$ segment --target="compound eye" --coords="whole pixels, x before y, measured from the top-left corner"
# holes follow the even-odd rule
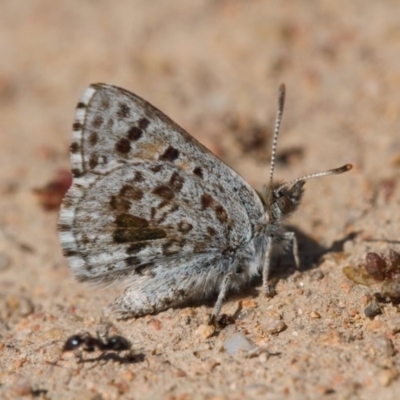
[[[283,214],[285,214],[289,213],[292,209],[292,204],[290,200],[287,196],[284,195],[277,199],[279,209],[280,209]]]

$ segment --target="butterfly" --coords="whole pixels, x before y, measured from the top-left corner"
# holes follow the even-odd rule
[[[291,247],[298,265],[297,243],[294,233],[285,231],[282,222],[295,211],[301,202],[305,180],[309,178],[343,173],[351,169],[351,165],[305,176],[286,183],[273,181],[273,175],[278,134],[284,106],[285,86],[281,84],[273,143],[269,184],[260,192],[253,189],[244,179],[164,114],[141,98],[121,88],[104,84],[92,84],[84,92],[77,106],[70,148],[70,154],[73,182],[63,201],[58,224],[60,242],[72,273],[79,281],[106,284],[121,282],[126,286],[125,290],[105,311],[121,318],[138,317],[154,313],[192,301],[216,295],[217,299],[209,321],[215,322],[228,292],[238,290],[262,273],[264,292],[271,296],[275,291],[268,283],[272,254]]]

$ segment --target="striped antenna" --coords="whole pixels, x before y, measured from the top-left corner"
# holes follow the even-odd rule
[[[278,192],[285,187],[294,185],[295,183],[308,179],[322,176],[326,176],[338,174],[341,174],[350,170],[353,168],[352,164],[347,164],[343,166],[338,168],[332,169],[326,171],[310,174],[296,179],[288,182],[280,186],[276,191],[277,192]]]
[[[270,186],[272,183],[274,171],[277,143],[278,136],[282,118],[284,107],[285,99],[285,95],[286,89],[284,84],[282,83],[279,88],[278,107],[275,123],[274,134],[273,139],[271,159],[270,170]]]

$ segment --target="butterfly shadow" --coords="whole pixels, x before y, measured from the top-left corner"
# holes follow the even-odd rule
[[[322,258],[329,253],[339,253],[344,251],[344,243],[355,238],[360,232],[352,232],[346,235],[342,238],[335,241],[328,247],[323,246],[306,234],[297,228],[292,226],[286,226],[287,231],[294,232],[298,243],[299,261],[299,271],[307,271],[317,268]],[[281,255],[274,255],[272,262],[272,275],[281,278],[286,278],[296,272],[294,256],[292,251],[289,250]]]
[[[349,240],[353,240],[360,232],[352,232],[346,235],[342,238],[335,241],[328,248],[322,245],[300,230],[292,226],[286,226],[287,231],[294,232],[298,243],[299,259],[299,271],[306,271],[318,268],[321,260],[326,254],[343,252],[344,248],[344,243]],[[270,281],[274,287],[280,279],[285,279],[297,272],[294,256],[292,251],[288,250],[282,254],[277,254],[272,257],[271,264],[271,277]],[[257,289],[262,283],[262,277],[261,275],[252,281],[250,285],[245,287],[240,293],[232,293],[229,298],[238,300],[242,297],[247,296],[254,298],[258,297],[261,293]],[[241,308],[239,302],[239,307],[233,316],[233,319],[240,314]]]

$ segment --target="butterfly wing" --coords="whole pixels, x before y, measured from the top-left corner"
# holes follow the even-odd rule
[[[256,192],[235,172],[161,112],[139,97],[120,88],[102,84],[95,84],[86,89],[77,107],[70,150],[73,183],[63,202],[59,220],[60,241],[73,273],[78,279],[102,282],[110,282],[137,275],[143,280],[164,273],[165,269],[178,268],[192,262],[199,266],[209,265],[213,258],[232,252],[251,240],[253,224],[260,219],[263,213],[263,206]]]

